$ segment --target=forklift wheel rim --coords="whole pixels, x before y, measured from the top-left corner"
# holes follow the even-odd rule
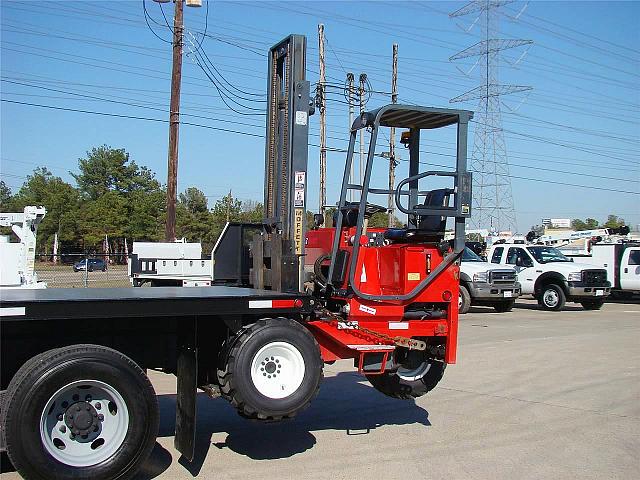
[[[431,362],[425,361],[421,365],[414,369],[409,369],[402,367],[399,368],[396,373],[399,378],[406,381],[415,381],[419,380],[425,376],[431,367]]]
[[[296,392],[303,382],[305,371],[305,363],[302,355],[298,349],[290,343],[280,341],[268,343],[258,350],[253,359],[251,369],[251,379],[258,392],[266,397],[274,399],[281,399],[289,396]]]

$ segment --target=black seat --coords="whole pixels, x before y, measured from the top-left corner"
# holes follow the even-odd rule
[[[417,242],[438,242],[443,240],[446,227],[446,217],[438,215],[419,215],[417,221],[418,228],[391,228],[386,230],[384,234],[384,238],[392,242],[404,243]],[[425,195],[424,206],[433,207],[444,207],[448,206],[450,196],[454,191],[451,189],[444,188],[430,191]]]

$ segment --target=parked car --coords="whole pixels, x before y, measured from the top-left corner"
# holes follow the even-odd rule
[[[74,272],[88,270],[89,272],[98,270],[103,272],[107,270],[107,265],[105,261],[101,259],[84,259],[74,264],[73,267]]]

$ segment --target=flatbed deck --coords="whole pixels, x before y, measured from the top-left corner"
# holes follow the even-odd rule
[[[5,290],[0,293],[0,318],[2,322],[18,320],[52,318],[93,318],[104,317],[107,311],[110,318],[119,317],[179,316],[257,313],[261,311],[286,310],[305,311],[310,305],[310,298],[303,294],[277,292],[273,291],[223,286],[185,288],[181,287],[69,289],[25,289]]]

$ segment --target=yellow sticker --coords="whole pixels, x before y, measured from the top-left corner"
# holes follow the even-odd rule
[[[408,273],[407,278],[407,280],[412,281],[419,281],[420,279],[420,273]]]
[[[300,208],[296,208],[294,211],[294,236],[295,250],[297,255],[301,255],[302,253],[304,239],[303,236],[303,227],[304,209]]]

